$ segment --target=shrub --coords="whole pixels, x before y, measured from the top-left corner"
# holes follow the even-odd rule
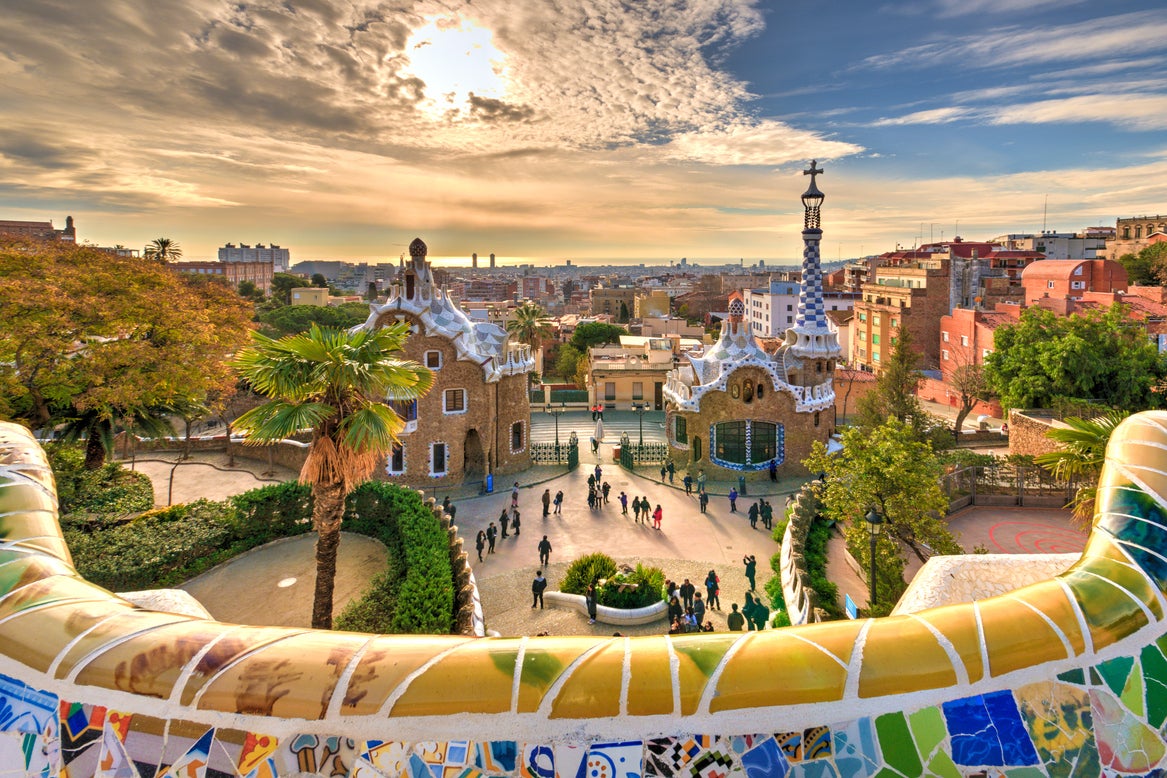
[[[249,541],[249,548],[264,544],[273,540],[305,533],[311,529],[312,498],[310,486],[293,482],[287,482],[260,487],[228,498],[235,509],[235,520],[232,527],[235,539]]]
[[[827,557],[827,548],[830,537],[830,522],[816,516],[811,525],[804,546],[804,557],[806,561],[808,580],[804,583],[819,594],[817,605],[822,608],[834,618],[840,618],[844,615],[837,604],[837,585],[829,580],[826,573]]]
[[[569,566],[560,585],[560,590],[567,593],[585,595],[588,586],[597,581],[615,576],[617,572],[615,560],[599,551],[576,559]]]
[[[153,487],[148,477],[143,474],[127,470],[118,462],[109,462],[99,469],[90,471],[84,468],[84,452],[79,446],[64,444],[49,444],[45,449],[56,480],[59,508],[63,523],[70,523],[79,528],[106,523],[116,523],[129,514],[150,510],[154,505]]]
[[[664,581],[664,573],[660,568],[648,567],[638,564],[634,571],[627,573],[618,572],[607,578],[597,590],[597,603],[610,607],[631,609],[648,606],[660,600]]]

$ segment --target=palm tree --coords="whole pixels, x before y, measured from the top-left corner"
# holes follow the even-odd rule
[[[176,261],[182,257],[183,253],[179,244],[169,238],[161,237],[152,240],[145,248],[144,252],[145,258],[152,259],[164,263],[168,263],[172,261]]]
[[[175,406],[166,402],[148,407],[117,409],[107,405],[96,406],[74,411],[74,415],[64,421],[61,431],[61,440],[71,443],[82,439],[86,440],[84,467],[88,470],[96,470],[104,466],[107,456],[114,455],[114,439],[117,433],[124,430],[127,434],[142,433],[149,437],[165,437],[175,434],[170,422]]]
[[[421,365],[392,356],[403,348],[410,329],[408,323],[398,323],[373,331],[349,331],[312,325],[311,330],[275,340],[254,332],[253,343],[235,356],[234,367],[256,392],[271,399],[239,417],[233,426],[248,435],[248,444],[265,444],[287,438],[302,430],[312,430],[311,445],[299,481],[310,485],[314,503],[312,521],[318,536],[316,547],[317,573],[311,626],[330,629],[337,549],[346,496],[373,471],[374,465],[390,451],[405,423],[383,400],[414,400],[428,392],[433,382],[432,373]]]
[[[529,300],[523,302],[514,312],[514,317],[506,323],[506,330],[519,341],[530,345],[533,353],[538,351],[543,341],[552,336],[552,327],[545,310],[537,304]],[[528,376],[529,381],[533,380],[533,374]]]
[[[1105,457],[1106,447],[1115,428],[1129,415],[1128,411],[1111,410],[1103,415],[1089,419],[1077,417],[1068,417],[1063,420],[1065,427],[1055,428],[1046,433],[1046,437],[1061,444],[1061,449],[1036,456],[1033,461],[1047,469],[1057,478],[1080,483],[1069,505],[1078,521],[1088,523],[1093,515],[1097,484]]]

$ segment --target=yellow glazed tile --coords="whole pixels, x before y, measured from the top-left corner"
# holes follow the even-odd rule
[[[794,637],[789,629],[749,633],[731,658],[726,662],[710,705],[711,712],[778,705],[790,705],[838,701],[842,699],[847,677],[846,669],[834,658]],[[858,631],[858,623],[824,623],[799,631],[809,635],[823,635],[823,644],[833,644],[849,633],[853,640]]]
[[[515,666],[520,641],[516,639],[484,639],[458,649],[427,669],[412,682],[393,707],[391,716],[449,715],[463,713],[500,713],[510,710]]]
[[[77,683],[84,685],[102,685],[105,679],[113,678],[114,688],[151,697],[168,698],[180,673],[200,650],[218,636],[232,629],[232,625],[200,620],[194,620],[164,626],[112,647],[87,664],[77,676]]]
[[[1078,620],[1077,613],[1067,596],[1065,589],[1055,580],[1049,580],[1028,586],[1014,592],[1012,596],[1032,605],[1053,622],[1068,640],[1075,655],[1080,655],[1085,651],[1086,643]]]
[[[1094,650],[1100,650],[1133,633],[1148,623],[1147,617],[1130,596],[1108,581],[1092,576],[1070,571],[1061,577],[1071,588],[1079,605],[1083,612],[1092,637]]]
[[[69,600],[43,608],[21,612],[0,627],[0,639],[6,655],[40,672],[46,672],[52,664],[60,650],[76,637],[97,622],[112,615],[129,611],[133,607],[106,596],[99,599],[88,601]]]
[[[552,704],[550,718],[596,718],[617,716],[620,712],[620,699],[625,653],[625,640],[617,638],[609,640],[572,669]]]
[[[241,660],[249,654],[275,642],[305,633],[307,630],[282,627],[264,627],[225,625],[233,628],[228,631],[209,648],[192,671],[182,691],[180,702],[184,705],[192,704],[197,693],[208,683],[213,681],[220,672],[237,660]]]
[[[56,678],[66,678],[78,663],[92,659],[89,655],[105,646],[135,632],[155,629],[173,623],[193,621],[190,617],[148,611],[134,608],[99,624],[81,638],[66,652],[57,668]],[[100,685],[114,689],[112,672]]]
[[[1156,620],[1162,620],[1163,612],[1152,584],[1141,570],[1107,559],[1090,559],[1076,564],[1070,572],[1090,572],[1103,577],[1129,592],[1147,607]]]
[[[782,633],[798,636],[818,646],[841,661],[844,665],[848,664],[855,648],[855,644],[864,622],[859,620],[834,621],[796,627],[783,628]]]
[[[18,541],[18,546],[45,552],[54,557],[71,563],[71,558],[66,544],[61,536],[55,508],[41,509],[21,509],[0,518],[0,539]]]
[[[70,565],[59,559],[41,554],[30,554],[11,551],[0,556],[0,596],[6,595],[13,590],[24,586],[38,580],[58,575],[75,576],[75,572]]]
[[[296,635],[285,640],[271,643],[222,671],[205,686],[198,703],[199,709],[280,718],[320,719],[325,715],[338,679],[353,656],[373,636],[321,631]],[[317,660],[310,663],[303,660],[308,656]]]
[[[1025,605],[1005,596],[978,601],[989,659],[990,673],[996,677],[1012,671],[1046,662],[1066,658],[1066,650],[1056,633],[1040,616]]]
[[[674,650],[678,658],[678,678],[680,689],[681,711],[683,715],[690,715],[696,712],[710,677],[728,650],[742,636],[739,634],[677,636],[673,640]]]
[[[964,604],[938,608],[922,612],[917,615],[940,632],[952,645],[962,662],[970,682],[974,683],[983,677],[984,671],[981,653],[980,636],[973,609]]]
[[[628,714],[636,716],[670,714],[674,713],[672,675],[670,669],[670,658],[667,644],[658,637],[632,638],[628,703]]]
[[[439,642],[447,648],[472,642],[471,638],[422,636],[382,636],[375,639],[363,653],[345,690],[340,712],[344,716],[354,715],[359,716],[376,714],[381,709],[386,701],[408,676],[422,667],[438,653],[434,644]]]
[[[935,636],[924,624],[908,617],[891,617],[874,620],[865,638],[859,684],[859,696],[865,698],[932,689],[954,685],[958,677],[948,655],[939,644]]]
[[[553,641],[528,642],[523,658],[523,666],[521,670],[517,709],[520,713],[534,712],[539,708],[547,691],[565,670],[582,655],[597,644],[594,638],[558,638]]]
[[[112,597],[106,591],[79,578],[68,575],[56,575],[48,578],[37,580],[11,592],[0,599],[0,618],[6,618],[27,609],[44,606],[57,602],[72,600],[88,601],[100,597]]]

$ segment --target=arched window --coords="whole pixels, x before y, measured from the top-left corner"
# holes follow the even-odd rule
[[[816,411],[814,414],[814,425],[816,428],[820,426],[820,412]]]
[[[743,382],[742,398],[745,403],[750,403],[753,399],[754,390],[752,381],[747,380]]]
[[[764,385],[760,382],[757,386],[756,393],[757,399],[762,400],[764,393]]]
[[[1138,239],[1142,237],[1142,227],[1140,226],[1136,226],[1135,229],[1135,238]]]
[[[757,470],[767,467],[771,459],[782,465],[784,458],[784,429],[782,425],[759,420],[739,420],[719,423],[711,426],[711,460],[724,467],[739,470]]]
[[[511,450],[515,452],[523,450],[523,426],[522,422],[516,422],[512,425],[511,432],[512,439],[511,442]]]

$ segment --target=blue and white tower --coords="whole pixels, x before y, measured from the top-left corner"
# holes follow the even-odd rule
[[[786,330],[785,343],[792,355],[801,359],[837,359],[841,352],[836,331],[826,316],[823,295],[823,285],[820,258],[820,244],[822,233],[820,226],[820,207],[826,196],[817,188],[816,176],[824,172],[813,159],[810,168],[802,172],[811,176],[810,185],[801,198],[804,208],[804,228],[802,234],[804,246],[801,280],[802,284],[794,326]]]

